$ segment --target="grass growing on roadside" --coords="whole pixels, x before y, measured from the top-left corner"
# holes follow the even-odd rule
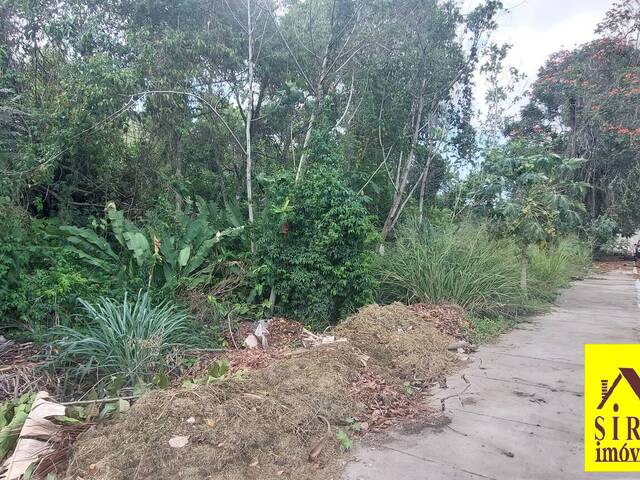
[[[482,317],[472,316],[469,320],[471,324],[472,328],[468,333],[469,341],[474,344],[489,343],[497,340],[500,335],[516,325],[517,321],[515,318],[502,316],[486,317]]]
[[[138,381],[148,381],[157,373],[165,371],[168,366],[167,357],[193,343],[191,323],[187,314],[169,302],[164,302],[152,307],[148,294],[144,293],[139,295],[135,302],[130,301],[125,294],[123,302],[101,297],[94,305],[80,299],[85,323],[79,328],[62,327],[54,334],[55,339],[54,345],[58,352],[57,357],[52,362],[54,366],[66,366],[68,375],[81,379],[89,376],[99,380],[108,375],[121,376],[126,384],[131,385]]]
[[[552,302],[561,289],[568,286],[571,279],[576,277],[581,278],[587,274],[591,264],[591,251],[588,245],[575,238],[570,237],[559,240],[556,244],[551,245],[546,248],[532,247],[527,252],[529,284],[529,290],[534,297],[544,302]]]
[[[561,239],[545,248],[534,246],[522,251],[513,240],[493,238],[484,226],[468,223],[440,227],[418,226],[413,222],[403,226],[397,234],[397,240],[378,261],[377,274],[379,281],[378,302],[386,303],[394,301],[436,303],[456,303],[467,311],[474,329],[470,334],[472,341],[482,343],[493,340],[517,323],[519,315],[542,311],[545,304],[552,302],[562,288],[567,287],[572,278],[586,276],[591,264],[591,250],[586,243],[572,237]],[[526,291],[522,287],[522,265],[527,262],[527,274]]]
[[[400,300],[409,303],[421,302],[432,303],[456,303],[472,314],[492,316],[513,314],[527,307],[527,300],[520,286],[520,262],[515,242],[493,239],[484,227],[466,223],[438,228],[418,227],[414,223],[405,225],[398,233],[397,240],[379,260],[378,266],[379,290],[379,301],[386,302]]]

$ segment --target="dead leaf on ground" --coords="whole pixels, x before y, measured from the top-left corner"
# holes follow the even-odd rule
[[[177,435],[168,440],[169,445],[173,448],[182,448],[186,446],[189,442],[189,436],[183,436]]]
[[[65,415],[65,407],[50,400],[48,392],[43,391],[38,393],[20,433],[14,452],[5,462],[2,468],[5,472],[0,475],[0,480],[15,480],[20,478],[27,470],[30,465],[37,462],[41,456],[51,451],[52,446],[47,442],[59,431],[60,427],[47,419]]]

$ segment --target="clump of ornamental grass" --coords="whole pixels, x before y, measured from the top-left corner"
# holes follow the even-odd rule
[[[409,303],[454,303],[471,313],[489,315],[512,314],[528,307],[528,301],[522,289],[520,280],[521,258],[515,242],[509,239],[496,239],[489,234],[485,227],[468,223],[436,227],[419,226],[413,221],[401,227],[397,234],[397,239],[380,258],[377,267],[379,286],[378,300],[387,303],[398,300]]]
[[[172,367],[170,358],[176,358],[178,353],[193,345],[192,325],[188,314],[167,300],[153,306],[147,293],[140,293],[134,302],[125,294],[123,301],[102,297],[95,304],[81,300],[81,320],[74,328],[60,327],[54,334],[54,350],[56,354],[51,363],[56,368],[64,367],[67,375],[78,380],[99,380],[108,376],[121,378],[125,386],[141,381],[150,381],[154,375],[165,372]]]

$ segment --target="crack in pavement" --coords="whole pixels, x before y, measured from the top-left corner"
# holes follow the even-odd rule
[[[524,355],[506,353],[495,350],[491,351],[494,354],[520,358],[535,360],[554,363],[561,363],[581,368],[584,368],[584,364],[581,364],[559,359],[550,358],[548,359],[543,358]]]
[[[568,393],[573,395],[582,396],[584,392],[581,392],[554,387],[538,383],[529,382],[525,380],[515,378],[510,380],[487,376],[488,375],[483,375],[467,374],[468,377],[481,379],[485,379],[507,383],[510,383],[518,385],[524,385],[532,387],[544,389],[548,390],[553,393],[558,392]]]
[[[456,471],[462,472],[476,477],[485,479],[490,480],[499,480],[494,477],[487,476],[476,472],[474,472],[435,460],[431,459],[415,454],[391,447],[389,446],[383,445],[382,448],[415,458],[419,460],[423,461],[427,463],[432,463],[444,466]]]
[[[550,427],[540,424],[534,424],[529,422],[525,422],[520,420],[511,419],[493,415],[477,412],[452,407],[447,410],[456,411],[469,414],[510,422],[529,426],[558,432],[573,435],[577,435],[582,436],[582,430],[578,431],[579,432]]]

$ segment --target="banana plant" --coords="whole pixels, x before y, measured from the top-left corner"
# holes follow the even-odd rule
[[[121,211],[117,210],[114,203],[110,201],[105,209],[108,229],[114,239],[112,243],[91,229],[72,226],[64,226],[59,229],[68,242],[66,249],[74,254],[81,260],[110,277],[136,276],[145,278],[149,286],[176,288],[181,280],[195,274],[204,267],[213,247],[225,237],[243,231],[242,225],[217,231],[211,226],[206,210],[200,211],[195,219],[187,217],[178,220],[187,225],[183,234],[176,236],[162,233],[158,235],[146,233],[125,217]]]
[[[214,231],[204,216],[200,216],[191,222],[183,235],[179,237],[171,236],[165,236],[160,238],[160,252],[162,259],[163,283],[168,286],[176,286],[182,278],[188,277],[196,273],[205,263],[213,247],[225,237],[242,231],[243,227],[234,227],[219,231]]]

